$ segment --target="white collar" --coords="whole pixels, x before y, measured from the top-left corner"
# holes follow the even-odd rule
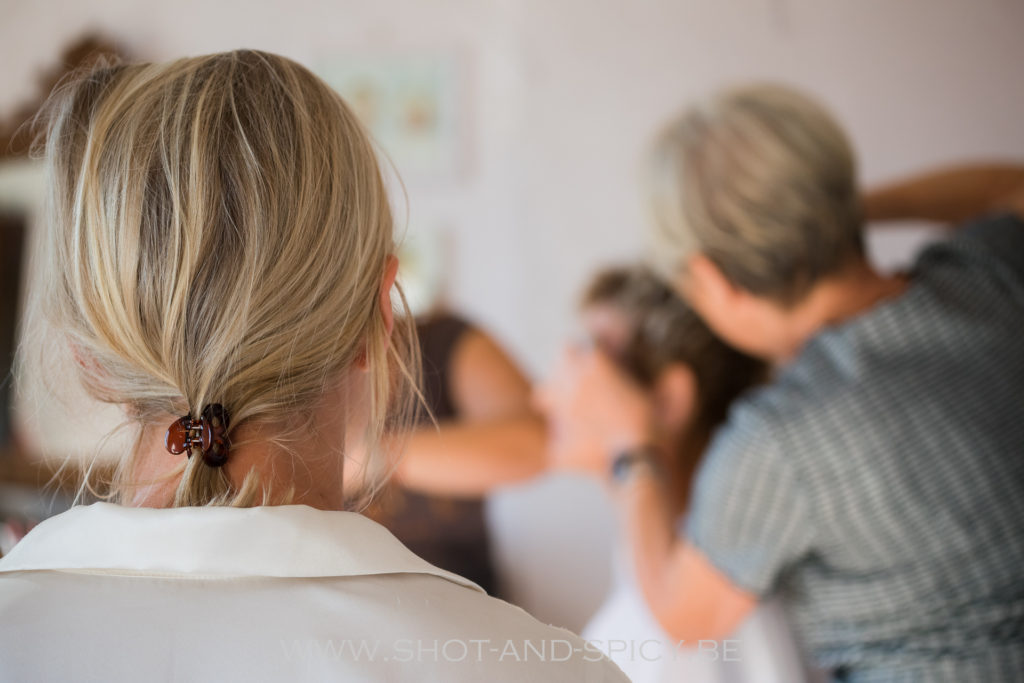
[[[482,592],[472,581],[433,566],[412,553],[382,526],[356,513],[320,511],[304,505],[268,506],[250,508],[204,507],[161,509],[125,507],[108,503],[79,506],[42,522],[0,560],[0,572],[43,570],[76,570],[197,577],[327,577],[404,573],[431,574]]]

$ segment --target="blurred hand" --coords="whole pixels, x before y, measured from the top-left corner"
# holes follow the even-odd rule
[[[550,417],[548,423],[547,467],[553,470],[572,471],[602,477],[608,467],[608,455],[600,442],[587,432],[572,428],[571,425],[565,425],[554,417]],[[542,403],[545,399],[542,391],[538,397]]]
[[[549,458],[551,467],[587,472],[602,476],[607,475],[610,459],[622,450],[644,444],[650,440],[653,411],[651,398],[606,355],[599,350],[567,348],[553,377],[538,389],[535,401],[539,410],[547,417],[550,429]]]

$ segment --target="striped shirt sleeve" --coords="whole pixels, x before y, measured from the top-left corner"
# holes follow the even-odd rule
[[[965,226],[958,238],[962,242],[971,242],[980,246],[995,263],[997,269],[1005,269],[1002,274],[1020,295],[1020,289],[1024,284],[1024,220],[1016,214],[1008,213],[998,216],[981,219]]]
[[[724,574],[738,587],[762,598],[771,592],[780,573],[810,552],[813,536],[810,512],[792,463],[786,459],[770,429],[748,414],[729,422],[713,441],[694,483],[689,511],[683,523],[683,535],[700,550],[716,568]]]

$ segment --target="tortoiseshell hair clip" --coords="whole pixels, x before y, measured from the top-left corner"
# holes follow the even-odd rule
[[[175,455],[186,453],[187,457],[200,456],[209,467],[221,467],[226,463],[231,445],[227,433],[229,426],[229,415],[222,405],[214,403],[206,406],[197,420],[188,415],[183,416],[170,425],[166,433],[165,444],[168,451]]]

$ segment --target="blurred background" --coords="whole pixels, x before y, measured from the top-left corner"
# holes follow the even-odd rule
[[[1018,159],[1024,156],[1024,94],[1018,71],[1024,60],[1024,2],[1009,0],[409,0],[326,1],[224,0],[0,0],[0,326],[0,367],[7,377],[28,269],[24,262],[38,217],[42,178],[14,133],[64,68],[96,46],[134,59],[157,60],[244,47],[281,53],[309,66],[346,96],[377,138],[404,183],[405,201],[396,182],[401,228],[405,237],[403,279],[419,312],[443,305],[487,329],[535,380],[545,376],[576,329],[575,306],[581,284],[599,267],[644,254],[645,212],[639,172],[641,156],[655,130],[682,107],[715,88],[756,79],[782,81],[817,95],[845,125],[860,156],[862,181],[869,184],[929,165],[972,158]],[[543,620],[578,629],[598,606],[608,585],[611,514],[598,487],[581,479],[558,475],[500,491],[489,498],[487,512],[498,567],[508,596]],[[0,514],[41,515],[46,502],[30,493],[45,468],[23,465],[62,458],[102,431],[103,419],[59,417],[44,410],[46,394],[15,399],[15,388],[6,380],[0,398],[0,478]],[[937,229],[910,225],[871,239],[872,257],[886,269],[904,265]]]

